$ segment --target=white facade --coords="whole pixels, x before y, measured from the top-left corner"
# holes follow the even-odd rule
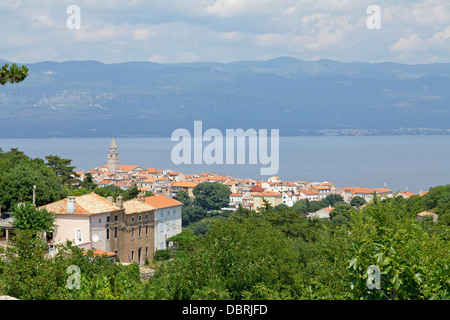
[[[155,212],[155,250],[162,250],[167,249],[168,239],[173,236],[177,234],[181,233],[182,227],[182,205],[178,206],[156,209]]]
[[[292,207],[295,203],[301,199],[300,194],[296,194],[289,192],[284,192],[282,196],[282,203],[290,207]]]

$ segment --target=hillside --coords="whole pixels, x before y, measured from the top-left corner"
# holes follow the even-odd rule
[[[176,127],[192,130],[194,120],[203,120],[204,128],[211,127],[223,130],[227,128],[267,128],[280,129],[280,135],[303,135],[320,134],[319,130],[327,129],[364,128],[387,132],[400,127],[448,128],[450,121],[450,64],[409,65],[390,63],[345,63],[327,60],[309,62],[287,57],[272,60],[223,63],[209,62],[177,64],[161,64],[150,62],[133,62],[110,64],[93,61],[42,62],[26,64],[30,70],[28,78],[23,83],[0,87],[0,137],[46,137],[169,136]]]

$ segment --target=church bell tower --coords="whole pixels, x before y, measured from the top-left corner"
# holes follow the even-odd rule
[[[109,150],[108,157],[108,171],[114,173],[115,173],[118,171],[119,167],[119,155],[117,151],[117,146],[114,138],[112,138],[112,139]]]

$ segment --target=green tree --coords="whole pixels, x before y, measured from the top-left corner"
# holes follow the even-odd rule
[[[97,186],[98,185],[94,183],[93,179],[92,174],[88,172],[88,173],[85,174],[85,177],[81,183],[81,187],[86,189],[91,190],[95,189]]]
[[[197,205],[207,210],[218,210],[225,207],[229,204],[229,197],[231,193],[230,189],[227,186],[217,182],[205,182],[199,184],[193,189],[193,193],[195,197],[194,202]]]
[[[335,206],[339,203],[343,203],[344,201],[343,197],[337,194],[330,194],[320,201],[326,206],[330,206],[334,207]]]
[[[47,161],[46,166],[55,172],[56,176],[60,179],[63,184],[70,187],[72,183],[78,182],[79,175],[74,171],[75,167],[70,165],[72,160],[62,158],[58,156],[52,155],[44,157]]]
[[[191,204],[191,200],[187,192],[183,190],[182,190],[177,193],[177,200],[183,203],[183,205],[187,205],[186,206]]]
[[[330,213],[330,218],[332,222],[338,223],[342,224],[342,223],[346,224],[351,219],[351,215],[357,210],[350,204],[342,203],[336,206]]]
[[[366,204],[366,200],[360,196],[356,196],[351,199],[350,203],[353,207],[357,207],[358,208],[363,205]]]
[[[36,232],[41,232],[43,231],[49,233],[54,231],[54,226],[55,218],[54,214],[49,212],[45,209],[38,209],[32,204],[28,202],[17,205],[13,210],[11,214],[14,219],[12,225],[15,229],[24,230],[28,230]]]
[[[12,148],[10,152],[0,154],[0,195],[1,193],[0,202],[3,210],[12,210],[18,203],[25,202],[32,202],[33,198],[33,186],[36,186],[36,205],[39,206],[65,198],[67,196],[67,192],[59,179],[53,171],[45,165],[42,159],[31,159],[22,152]]]
[[[356,298],[377,299],[400,299],[404,300],[433,299],[448,299],[450,294],[450,284],[448,280],[448,272],[450,268],[450,250],[447,244],[448,238],[448,228],[443,232],[429,232],[417,221],[415,213],[408,210],[405,202],[395,198],[383,199],[375,195],[373,201],[360,212],[356,210],[350,219],[349,232],[350,241],[353,247],[352,257],[349,262],[348,268],[352,277],[353,292]],[[367,284],[370,274],[368,270],[371,265],[379,268],[380,278],[380,290],[370,289]],[[445,228],[436,224],[435,228]]]
[[[297,254],[292,242],[268,222],[261,218],[247,218],[239,221],[227,219],[216,224],[205,236],[199,237],[194,248],[189,254],[178,257],[164,265],[154,276],[152,280],[165,279],[166,287],[171,299],[191,299],[199,295],[204,296],[208,288],[220,292],[220,296],[228,296],[232,299],[257,299],[269,288],[277,293],[276,297],[296,298],[300,287],[299,268],[297,260]]]
[[[7,83],[18,83],[24,80],[28,75],[28,71],[29,71],[28,67],[27,67],[23,65],[19,67],[17,64],[12,64],[11,66],[7,63],[6,63],[1,67],[0,72],[0,83],[1,85],[5,85]]]

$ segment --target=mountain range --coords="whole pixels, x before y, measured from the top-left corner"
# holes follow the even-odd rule
[[[383,133],[399,132],[399,128],[421,128],[450,130],[450,63],[411,65],[387,62],[383,63],[342,62],[330,60],[303,61],[289,57],[260,61],[242,61],[226,63],[206,62],[163,64],[152,62],[129,62],[108,64],[96,61],[49,61],[25,64],[29,67],[29,75],[22,83],[0,86],[0,138],[111,137],[169,136],[177,128],[193,129],[193,121],[202,119],[204,128],[231,129],[279,129],[282,136],[314,135],[330,132]]]

